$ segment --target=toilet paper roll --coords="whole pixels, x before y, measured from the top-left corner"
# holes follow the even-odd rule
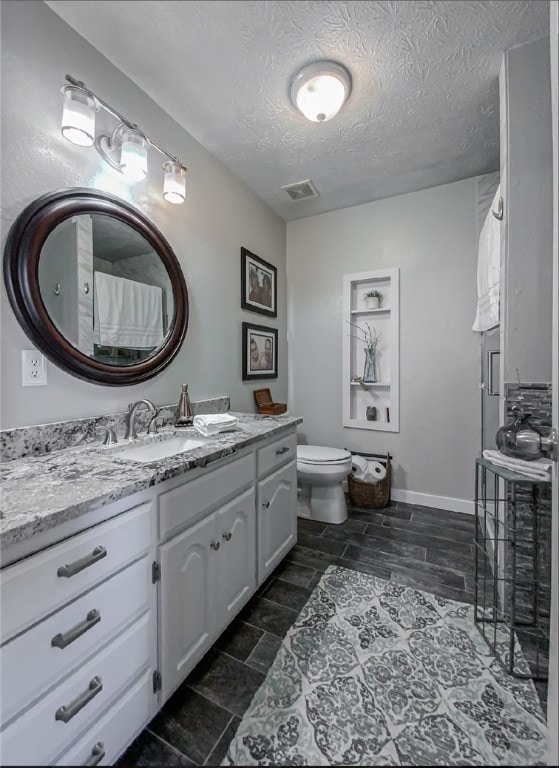
[[[368,471],[374,479],[374,481],[378,482],[386,477],[386,467],[382,464],[378,462],[374,461],[368,461]]]
[[[355,479],[362,480],[366,479],[366,474],[367,476],[369,470],[369,466],[367,460],[363,457],[355,454],[352,458],[352,475]]]

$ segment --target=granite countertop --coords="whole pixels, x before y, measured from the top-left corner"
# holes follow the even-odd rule
[[[205,441],[204,445],[164,459],[148,463],[119,458],[119,452],[133,443],[120,443],[116,446],[104,446],[99,443],[60,450],[38,457],[17,459],[0,465],[0,548],[5,549],[13,544],[124,497],[128,496],[236,452],[257,442],[278,435],[287,429],[301,423],[302,419],[287,415],[264,417],[250,414],[234,413],[240,420],[239,429],[204,439],[193,427],[162,430],[158,439],[164,440],[168,432]],[[155,435],[147,438],[141,437],[134,445],[157,440]]]

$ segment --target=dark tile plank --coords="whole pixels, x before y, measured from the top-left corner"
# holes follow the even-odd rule
[[[191,765],[195,764],[184,755],[163,741],[158,737],[145,729],[128,748],[114,765],[119,766],[160,766]]]
[[[353,570],[380,578],[388,581],[391,577],[391,569],[379,563],[367,563],[360,560],[348,558],[344,558],[340,561],[340,565],[350,570]]]
[[[304,565],[317,571],[322,574],[329,565],[341,565],[340,558],[336,557],[301,546],[298,544],[288,553],[287,558],[289,561]]]
[[[421,521],[413,520],[404,520],[396,518],[392,518],[378,514],[375,520],[371,520],[371,524],[385,527],[391,530],[396,529],[414,532],[424,535],[428,535],[435,538],[470,544],[474,535],[473,527],[470,531],[455,528],[451,526],[435,525]]]
[[[266,673],[273,662],[281,646],[282,641],[279,637],[265,633],[258,644],[253,651],[247,661],[248,664]]]
[[[211,752],[232,718],[232,713],[224,709],[183,684],[173,695],[150,724],[148,729],[197,764],[202,764]]]
[[[307,533],[313,535],[319,535],[323,532],[327,525],[324,523],[312,520],[298,517],[297,522],[297,528],[299,532],[303,533]]]
[[[442,585],[428,579],[423,580],[411,572],[406,573],[402,571],[400,572],[394,572],[391,580],[395,583],[410,587],[446,598],[472,604],[474,599],[473,595],[469,592]]]
[[[367,522],[363,520],[359,520],[348,517],[347,520],[340,524],[330,524],[326,525],[322,535],[328,537],[330,530],[361,534],[364,532]]]
[[[426,507],[414,506],[411,510],[411,519],[415,521],[433,525],[441,525],[469,531],[473,531],[475,526],[475,515],[471,515],[464,513],[455,512]]]
[[[329,531],[327,535],[337,542],[344,542],[351,546],[355,546],[398,555],[402,557],[409,557],[419,560],[424,560],[426,552],[425,546],[408,541],[401,540],[400,538],[392,537],[390,530],[377,527],[383,532],[381,536],[374,536],[371,534],[360,534]],[[346,549],[344,557],[352,557]],[[367,524],[367,531],[372,527]],[[412,538],[407,535],[406,538]]]
[[[299,611],[276,603],[261,597],[257,597],[252,599],[248,604],[241,612],[238,617],[240,620],[260,629],[280,637],[284,637],[287,631],[298,616]]]
[[[213,646],[241,661],[246,660],[263,635],[263,631],[238,620],[234,620],[226,629]]]
[[[426,558],[426,562],[436,565],[442,566],[450,570],[464,574],[473,574],[474,570],[474,559],[469,551],[465,556],[461,556],[442,550],[437,550],[427,549]]]
[[[306,603],[312,592],[310,589],[285,582],[275,578],[262,595],[265,598],[279,604],[295,610],[300,611]]]
[[[210,652],[188,677],[186,682],[195,691],[229,712],[238,716],[242,717],[257,690],[265,679],[265,675],[259,671],[220,652]]]
[[[308,587],[316,573],[314,569],[303,566],[288,560],[283,560],[273,573],[271,577],[304,587]]]
[[[392,576],[396,572],[406,572],[410,571],[427,580],[431,579],[437,583],[447,585],[451,588],[464,589],[464,580],[462,576],[438,566],[410,558],[405,558],[386,553],[365,548],[350,546],[347,552],[347,559],[365,562],[376,568],[384,568],[390,570]]]
[[[419,547],[434,549],[442,549],[448,552],[453,552],[458,555],[467,556],[470,544],[457,542],[447,540],[437,539],[432,536],[402,529],[390,529],[383,526],[368,524],[364,535],[364,539],[370,536],[376,539],[382,538],[394,543],[405,543]],[[367,546],[364,542],[362,546]]]
[[[205,765],[212,766],[219,766],[223,761],[227,753],[230,744],[235,735],[241,720],[239,717],[234,716],[219,740],[212,752],[206,760]]]
[[[348,507],[348,515],[350,519],[369,522],[374,519],[376,515],[380,514],[400,519],[408,520],[411,516],[411,510],[403,510],[390,506],[379,510],[373,509],[367,509],[355,507]]]
[[[343,536],[337,540],[333,540],[333,537],[328,538],[324,538],[324,536],[313,536],[303,533],[298,535],[298,544],[304,547],[329,554],[339,557],[342,556],[345,549],[346,543]]]

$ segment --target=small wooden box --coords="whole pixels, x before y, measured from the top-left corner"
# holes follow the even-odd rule
[[[271,393],[269,388],[254,390],[254,397],[257,407],[257,411],[259,414],[272,415],[279,415],[285,413],[287,409],[287,405],[284,403],[276,403],[272,402]]]

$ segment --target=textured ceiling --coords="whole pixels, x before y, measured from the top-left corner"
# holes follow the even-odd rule
[[[478,0],[320,1],[145,0],[141,1],[47,0],[47,4],[127,75],[286,221],[371,201],[492,171],[498,169],[498,75],[502,50],[549,33],[549,5],[547,0]],[[332,59],[344,64],[351,72],[354,90],[342,111],[328,123],[309,123],[289,101],[289,80],[302,66],[318,59]],[[318,198],[293,203],[279,187],[310,178],[321,192]],[[74,73],[93,86],[87,73]]]

